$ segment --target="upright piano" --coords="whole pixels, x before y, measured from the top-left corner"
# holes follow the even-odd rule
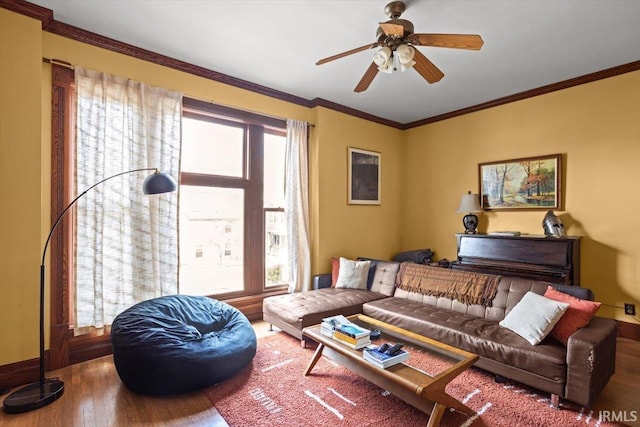
[[[552,283],[570,285],[580,285],[580,236],[567,236],[559,238],[544,236],[523,235],[519,236],[482,234],[456,234],[457,240],[457,260],[451,265],[453,269],[508,276],[524,277]]]

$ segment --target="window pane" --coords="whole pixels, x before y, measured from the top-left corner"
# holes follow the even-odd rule
[[[285,216],[283,211],[265,211],[265,287],[283,285],[288,276],[287,253],[287,246]],[[284,208],[285,163],[285,147],[286,141],[285,137],[271,134],[264,134],[264,208]]]
[[[218,175],[222,176],[243,177],[243,169],[244,163],[243,158],[244,132],[242,128],[218,124],[184,117],[182,127],[183,142],[181,164],[181,172],[187,172]]]
[[[208,295],[244,290],[244,190],[228,188],[181,186],[180,191],[180,278],[179,285],[181,294]]]
[[[285,147],[286,141],[285,137],[271,134],[264,134],[264,207],[272,208],[275,207],[284,207],[285,162]]]
[[[284,284],[288,276],[288,270],[287,257],[288,243],[286,235],[285,216],[283,211],[265,211],[265,287],[281,285]]]

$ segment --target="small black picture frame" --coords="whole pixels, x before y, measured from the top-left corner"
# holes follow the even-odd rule
[[[371,205],[381,205],[381,153],[352,147],[348,147],[348,204]]]

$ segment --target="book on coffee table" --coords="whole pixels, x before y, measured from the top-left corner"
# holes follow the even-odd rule
[[[352,348],[357,349],[363,348],[371,344],[370,336],[368,335],[358,339],[349,336],[344,334],[337,330],[333,332],[332,338]]]
[[[376,349],[366,349],[362,351],[364,360],[380,368],[384,369],[394,365],[405,361],[409,359],[409,354],[406,350],[401,350],[396,354],[392,356],[385,353],[381,352]]]
[[[370,344],[370,330],[362,327],[350,321],[343,315],[338,315],[325,318],[322,319],[321,326],[321,333],[326,336],[328,336],[349,344],[356,346],[355,348],[361,348],[363,347],[362,343],[366,342],[366,345]],[[335,333],[339,333],[339,337],[335,337]]]
[[[343,334],[355,339],[368,338],[370,335],[370,330],[361,327],[353,323],[347,324],[341,324],[336,330]]]

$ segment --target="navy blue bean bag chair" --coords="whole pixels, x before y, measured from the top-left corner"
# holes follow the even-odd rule
[[[256,352],[256,335],[249,321],[240,311],[223,302],[205,297],[170,295],[141,302],[120,313],[114,320],[111,331],[114,361],[118,374],[125,385],[134,392],[147,395],[165,395],[189,392],[215,384],[236,374],[251,362]]]

